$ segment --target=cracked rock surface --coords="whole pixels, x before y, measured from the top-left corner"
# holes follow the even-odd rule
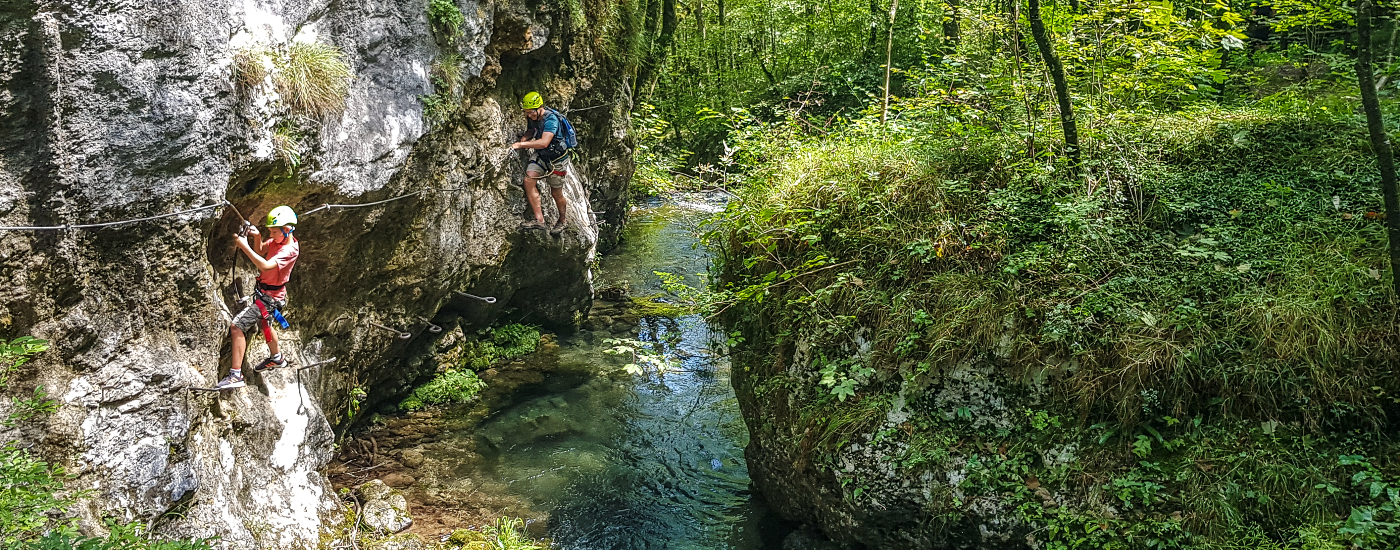
[[[54,3],[19,0],[0,7],[0,226],[65,226],[153,216],[229,201],[248,218],[285,203],[304,214],[297,230],[302,252],[288,288],[290,330],[279,330],[283,350],[297,366],[337,359],[314,368],[245,372],[249,387],[220,393],[187,390],[211,386],[229,367],[228,316],[251,286],[253,269],[231,246],[239,216],[226,207],[98,230],[0,231],[0,339],[31,335],[52,341],[52,349],[17,373],[5,395],[28,395],[40,384],[61,404],[55,415],[1,432],[77,474],[68,486],[93,491],[75,513],[94,526],[104,516],[151,522],[159,534],[219,538],[226,548],[317,548],[328,521],[344,520],[340,503],[318,471],[329,460],[336,435],[366,411],[431,376],[434,365],[423,360],[440,334],[427,331],[428,324],[476,329],[502,319],[556,326],[574,325],[591,300],[590,263],[599,248],[612,245],[625,216],[625,190],[632,171],[627,100],[619,76],[571,23],[565,7],[503,1],[457,0],[465,18],[461,35],[447,41],[427,20],[426,3],[397,0],[172,0]],[[582,142],[567,187],[570,225],[561,235],[516,230],[527,214],[517,160],[504,155],[503,145],[525,128],[517,98],[538,89],[553,108],[597,107],[571,116]],[[352,75],[342,111],[321,118],[292,111],[271,79],[235,86],[235,58],[244,51],[286,52],[295,41],[328,44],[341,50]],[[449,55],[460,56],[463,82],[441,90],[433,68]],[[439,116],[427,116],[422,98],[433,93],[454,105]],[[357,204],[404,197],[375,207],[306,212],[324,204]],[[249,364],[269,353],[259,334],[250,334]],[[497,298],[494,305],[463,297],[453,291]],[[406,340],[371,324],[411,334]]]

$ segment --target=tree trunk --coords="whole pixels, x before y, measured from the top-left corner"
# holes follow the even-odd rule
[[[884,125],[887,120],[890,92],[890,81],[892,66],[892,43],[895,20],[898,4],[898,0],[891,0],[887,38],[886,59],[885,66],[883,102],[881,116],[881,124]]]
[[[635,89],[633,93],[635,98],[646,98],[645,90],[647,85],[651,80],[651,76],[654,68],[653,61],[656,55],[657,32],[661,9],[661,0],[647,0],[644,30],[645,47],[641,53],[642,57],[638,64],[638,73],[634,83]]]
[[[1052,79],[1059,107],[1070,171],[1073,176],[1078,177],[1080,173],[1080,147],[1076,121],[1073,111],[1064,69],[1050,42],[1041,16],[1039,0],[1027,0],[1028,4],[1027,17],[1031,27],[1031,32]]]
[[[943,49],[945,53],[955,53],[960,37],[960,16],[959,12],[960,4],[960,0],[945,0],[946,12],[944,16],[942,24],[944,39]]]
[[[873,61],[877,59],[879,31],[880,24],[884,19],[886,11],[885,7],[880,0],[869,0],[869,14],[870,18],[869,29],[869,35],[866,48],[866,59]]]
[[[655,89],[660,73],[663,69],[674,42],[674,35],[679,23],[676,8],[676,0],[661,0],[661,26],[659,35],[653,48],[647,64],[646,78],[639,81],[639,89],[644,86],[648,90],[647,94],[648,98]]]
[[[702,40],[706,39],[707,34],[704,13],[704,7],[703,0],[696,0],[694,9],[696,18],[698,32]]]
[[[718,23],[721,27],[725,26],[725,17],[726,13],[725,4],[724,0],[717,0],[717,9]]]
[[[1377,156],[1386,211],[1386,220],[1392,281],[1398,298],[1400,298],[1400,198],[1397,194],[1396,176],[1392,148],[1383,124],[1372,68],[1372,48],[1370,28],[1371,0],[1360,0],[1357,5],[1356,21],[1358,32],[1358,41],[1356,71],[1372,147]]]

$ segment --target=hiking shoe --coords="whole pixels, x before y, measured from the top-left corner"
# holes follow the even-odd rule
[[[255,371],[260,372],[271,369],[282,367],[286,365],[286,359],[279,353],[265,359],[254,367]]]
[[[520,230],[548,229],[548,226],[541,222],[530,220],[532,221],[523,222],[520,226]]]
[[[246,383],[240,371],[231,371],[228,375],[219,381],[216,387],[221,390],[241,388],[246,386]]]
[[[550,226],[549,231],[552,234],[557,235],[561,233],[567,226],[567,222],[563,221],[559,221]]]

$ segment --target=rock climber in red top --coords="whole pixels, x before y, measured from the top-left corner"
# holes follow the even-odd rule
[[[234,235],[235,243],[260,271],[252,302],[235,316],[231,327],[232,359],[230,373],[218,382],[218,389],[232,389],[246,386],[241,370],[247,345],[246,332],[256,324],[262,327],[271,355],[254,367],[256,371],[284,366],[287,362],[280,352],[277,336],[270,328],[269,317],[281,322],[280,310],[285,307],[287,295],[285,288],[299,254],[299,242],[293,235],[297,221],[295,212],[289,206],[279,206],[268,213],[266,224],[271,234],[269,239],[263,240],[257,228],[251,224],[246,225],[241,235]]]

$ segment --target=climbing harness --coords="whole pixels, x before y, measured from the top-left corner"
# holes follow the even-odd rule
[[[495,297],[481,297],[470,294],[463,292],[454,290],[453,293],[462,296],[472,299],[478,300],[488,304],[493,304],[497,301]]]

